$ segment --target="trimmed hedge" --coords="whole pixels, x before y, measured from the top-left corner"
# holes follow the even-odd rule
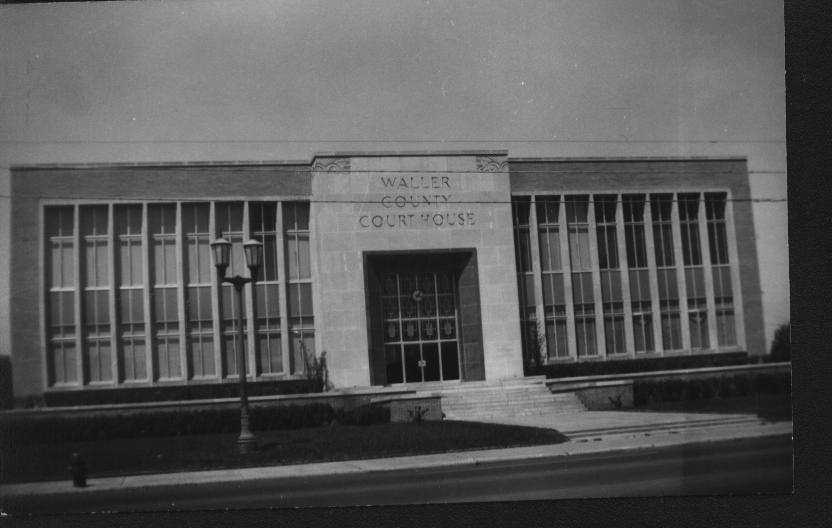
[[[740,397],[756,394],[790,394],[790,373],[777,374],[767,373],[749,374],[742,374],[689,379],[639,380],[634,380],[633,391],[634,405],[638,407],[655,403],[695,400],[703,399]]]
[[[13,404],[13,397],[10,356],[0,356],[0,408],[11,408]]]
[[[547,378],[557,378],[641,372],[725,366],[746,364],[750,362],[747,352],[663,357],[659,358],[631,359],[608,361],[588,361],[572,363],[560,363],[545,365],[530,369],[529,375],[536,375],[545,374]]]
[[[106,414],[21,417],[7,416],[0,419],[0,438],[3,444],[22,443],[50,443],[105,440],[115,438],[158,437],[203,434],[234,433],[239,431],[239,409],[235,407],[139,412],[127,414]],[[254,406],[250,408],[252,429],[256,431],[296,429],[329,425],[334,421],[347,425],[369,425],[390,422],[389,408],[377,406],[364,406],[348,411],[334,408],[328,404],[314,403],[307,405],[269,406]]]
[[[786,323],[778,327],[774,334],[770,352],[771,361],[791,361],[790,340],[790,323]]]
[[[239,397],[239,385],[235,383],[218,383],[216,384],[181,385],[87,390],[79,391],[46,391],[42,397],[42,403],[47,406],[69,406],[166,401],[224,398]],[[257,381],[247,383],[247,394],[251,396],[321,392],[320,387],[313,381],[302,379],[293,380]]]

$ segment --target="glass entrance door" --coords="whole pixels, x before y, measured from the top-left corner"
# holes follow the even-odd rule
[[[418,382],[449,380],[458,380],[460,370],[457,319],[457,286],[454,276],[448,272],[420,272],[416,273],[384,273],[381,278],[385,360],[387,383]]]

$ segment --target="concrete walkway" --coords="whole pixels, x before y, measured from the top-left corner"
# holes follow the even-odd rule
[[[763,421],[754,414],[730,413],[695,413],[636,411],[587,411],[583,412],[509,416],[496,414],[480,420],[492,423],[538,427],[555,429],[573,439],[584,436],[599,434],[617,434],[631,432],[661,430],[669,428],[682,429],[732,424],[754,425]]]
[[[90,479],[86,488],[73,488],[70,481],[36,482],[0,486],[0,498],[26,495],[85,494],[114,490],[125,490],[164,486],[186,486],[210,483],[230,483],[267,479],[277,479],[443,467],[610,452],[769,436],[792,435],[792,422],[764,422],[754,415],[732,414],[628,412],[623,411],[599,411],[503,418],[495,417],[492,422],[555,428],[568,436],[570,440],[560,444],[411,456],[377,459],[252,468],[141,475]]]

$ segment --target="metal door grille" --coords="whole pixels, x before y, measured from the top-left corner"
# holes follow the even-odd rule
[[[460,371],[459,360],[457,286],[454,276],[447,272],[420,272],[416,273],[387,273],[382,276],[382,300],[384,343],[387,383],[458,380]]]

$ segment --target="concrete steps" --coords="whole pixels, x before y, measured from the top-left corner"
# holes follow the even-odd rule
[[[585,411],[585,408],[574,393],[564,392],[554,394],[549,391],[542,377],[521,378],[493,383],[465,384],[449,388],[443,388],[438,391],[442,397],[442,408],[446,419],[461,420],[476,420],[503,417],[558,414]]]

